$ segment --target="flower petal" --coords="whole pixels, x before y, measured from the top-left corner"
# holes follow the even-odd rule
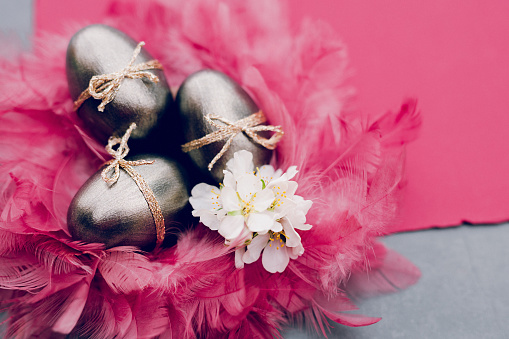
[[[271,273],[282,272],[284,271],[288,264],[290,259],[286,247],[281,247],[277,244],[271,241],[268,246],[266,246],[263,252],[262,259],[262,263],[264,267],[267,271]]]
[[[269,165],[265,165],[259,168],[258,167],[257,177],[258,177],[264,181],[265,185],[269,185],[270,182],[278,178],[282,175],[282,170],[278,169],[276,172],[273,167],[273,166]]]
[[[225,239],[229,240],[233,240],[237,238],[242,232],[244,227],[244,218],[241,214],[237,216],[226,216],[221,222],[218,231]]]
[[[287,186],[286,195],[289,196],[294,196],[295,193],[298,187],[298,183],[294,181],[289,181],[287,182]]]
[[[298,184],[297,183],[292,181],[288,182],[289,181],[284,181],[282,182],[278,182],[270,183],[268,187],[269,188],[274,192],[276,198],[281,199],[293,199],[294,195],[295,192],[298,186]]]
[[[256,175],[252,174],[247,174],[237,177],[237,191],[240,196],[246,203],[249,202],[254,194],[262,190],[262,184],[259,178],[255,176]]]
[[[297,206],[292,200],[283,198],[280,202],[279,200],[274,209],[275,215],[275,219],[279,219],[288,215],[290,215],[297,212],[296,208]]]
[[[245,253],[246,249],[246,247],[240,247],[235,250],[235,264],[236,268],[240,268],[238,269],[244,268],[244,264],[243,259],[242,259]]]
[[[268,232],[272,228],[274,220],[274,213],[266,211],[261,213],[251,213],[248,218],[246,223],[249,230],[253,232],[256,232],[260,234],[264,234]]]
[[[213,212],[216,213],[218,220],[222,221],[225,216],[227,215],[227,211],[223,208],[224,209],[221,209]]]
[[[191,194],[192,195],[196,197],[203,197],[210,196],[212,190],[217,189],[217,187],[203,183],[199,183],[192,189]]]
[[[286,217],[291,223],[294,228],[305,230],[309,229],[310,225],[305,224],[306,220],[306,215],[312,205],[312,201],[308,200],[304,200],[301,196],[294,196],[292,200],[293,200],[296,206],[292,213],[286,213]]]
[[[297,203],[299,209],[303,211],[305,215],[306,214],[307,214],[309,210],[312,206],[313,202],[310,200],[306,200],[304,199],[300,196],[294,196],[293,199],[293,201]]]
[[[264,165],[259,168],[258,169],[257,174],[262,178],[269,178],[269,179],[274,176],[275,171],[273,166],[269,165]]]
[[[193,210],[192,215],[196,217],[200,217],[200,222],[211,229],[212,230],[217,230],[220,224],[220,220],[216,214],[209,210]]]
[[[245,150],[240,151],[236,152],[235,151],[233,159],[229,160],[226,165],[227,169],[231,171],[234,177],[237,178],[248,173],[252,173],[254,165],[252,161],[253,157],[252,153]]]
[[[285,174],[283,176],[287,175],[286,176],[286,180],[290,180],[298,173],[297,166],[290,166],[287,170]]]
[[[301,243],[301,238],[292,225],[286,218],[284,218],[280,220],[285,233],[286,241],[286,246],[291,247],[296,247],[300,245]]]
[[[237,240],[240,242],[245,243],[253,238],[253,232],[249,231],[246,227],[243,227],[243,229],[241,233],[236,239]]]
[[[292,179],[298,172],[296,168],[298,168],[296,166],[292,166],[287,169],[286,173],[285,173],[278,178],[272,181],[271,180],[271,184],[275,184],[283,182],[286,182]]]
[[[196,210],[200,210],[204,209],[213,210],[218,205],[214,203],[219,201],[220,190],[216,187],[203,183],[201,183],[193,187],[191,194],[192,195],[189,199],[191,206]]]
[[[247,247],[247,250],[243,256],[242,259],[244,263],[249,264],[254,262],[258,260],[262,251],[265,247],[267,244],[269,240],[269,234],[267,233],[268,234],[258,235],[256,236]]]
[[[290,221],[293,227],[299,229],[300,229],[302,224],[303,226],[306,221],[306,217],[304,213],[296,208],[291,212],[293,213],[289,213],[285,214],[285,218]]]
[[[236,191],[231,187],[224,187],[221,191],[221,200],[223,208],[228,212],[241,210],[240,202],[237,195]]]
[[[275,233],[281,232],[283,229],[282,225],[278,221],[274,221],[273,225],[270,230]]]
[[[236,190],[236,181],[233,175],[230,171],[224,170],[223,173],[224,174],[223,185],[226,187],[230,187]]]
[[[293,228],[305,231],[310,230],[313,226],[309,224],[301,224],[297,225]]]
[[[296,259],[304,253],[304,248],[301,243],[299,246],[293,247],[288,247],[287,249],[290,259]]]
[[[263,189],[263,190],[256,193],[256,196],[253,200],[253,204],[256,211],[261,212],[266,210],[270,207],[274,200],[274,194],[272,190],[270,189]]]

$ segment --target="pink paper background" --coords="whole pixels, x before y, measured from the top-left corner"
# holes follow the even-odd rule
[[[393,232],[439,226],[453,226],[465,221],[473,223],[492,223],[509,220],[509,93],[509,1],[501,0],[481,1],[471,0],[393,0],[389,1],[305,0],[289,1],[290,14],[295,24],[305,17],[323,20],[331,24],[347,44],[354,76],[351,83],[358,89],[357,107],[364,112],[381,113],[388,109],[397,109],[403,98],[410,96],[418,98],[424,122],[419,140],[409,146],[407,160],[408,184],[406,198],[402,207],[401,223],[393,228]],[[97,0],[80,1],[36,0],[35,31],[39,33],[44,30],[58,32],[68,20],[101,18],[107,6],[107,1]]]

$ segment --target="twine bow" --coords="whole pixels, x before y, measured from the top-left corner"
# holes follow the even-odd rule
[[[273,126],[259,125],[266,122],[266,118],[261,110],[249,116],[235,122],[231,122],[223,117],[216,115],[210,114],[204,117],[211,125],[217,128],[217,130],[199,139],[191,141],[181,146],[184,152],[189,152],[215,142],[229,138],[221,150],[208,165],[208,170],[211,171],[214,165],[224,154],[229,148],[235,136],[242,132],[246,133],[253,141],[270,150],[274,150],[277,144],[283,136],[284,132],[281,126]],[[269,131],[276,132],[268,139],[256,134],[262,131]],[[217,124],[214,120],[221,121],[224,125]]]
[[[104,181],[109,184],[113,184],[117,182],[120,174],[120,167],[126,171],[136,183],[143,195],[149,207],[155,223],[157,236],[156,247],[160,246],[164,240],[165,232],[165,227],[164,218],[159,204],[153,192],[141,175],[134,170],[133,166],[147,165],[155,163],[152,161],[141,160],[135,161],[128,161],[124,159],[129,152],[129,148],[127,142],[132,132],[136,127],[136,123],[132,123],[125,133],[122,138],[114,137],[109,138],[106,150],[113,158],[113,159],[105,163],[107,167],[103,169],[101,176]],[[116,150],[113,148],[118,145]],[[109,175],[112,170],[113,174]]]
[[[83,91],[74,103],[74,111],[78,110],[84,101],[91,97],[102,101],[98,107],[98,111],[103,112],[106,105],[114,99],[120,87],[122,82],[125,78],[136,79],[146,78],[155,83],[159,82],[159,78],[155,75],[146,71],[152,69],[163,69],[161,64],[156,60],[152,60],[144,63],[133,65],[134,61],[141,51],[141,47],[146,44],[142,41],[137,46],[134,51],[131,59],[128,65],[123,69],[121,71],[108,74],[96,75],[90,79],[88,88]]]

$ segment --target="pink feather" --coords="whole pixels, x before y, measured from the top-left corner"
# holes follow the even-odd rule
[[[146,256],[139,252],[138,248],[124,246],[109,249],[105,251],[105,255],[100,260],[98,269],[106,283],[108,284],[114,293],[119,293],[128,294],[141,291],[149,284],[152,278],[152,265]]]
[[[81,313],[77,328],[80,330],[74,330],[73,334],[80,337],[93,338],[110,338],[117,335],[121,337],[126,333],[127,328],[131,323],[132,316],[130,307],[126,299],[121,296],[115,300],[111,300],[108,295],[104,295],[99,291],[95,291],[89,294],[84,309],[83,313]],[[118,323],[117,318],[121,319]]]
[[[399,254],[385,247],[383,244],[377,243],[369,253],[365,263],[370,265],[370,270],[366,271],[365,267],[360,263],[354,268],[352,276],[348,282],[348,290],[350,295],[358,299],[394,292],[404,289],[416,283],[420,276],[420,271],[405,258]]]
[[[103,147],[93,139],[72,110],[65,72],[65,53],[68,42],[78,25],[58,35],[45,35],[35,39],[33,51],[10,59],[0,58],[0,293],[4,304],[9,306],[8,337],[28,337],[37,333],[50,337],[53,332],[96,338],[149,338],[158,336],[171,338],[216,337],[280,338],[279,330],[289,322],[304,323],[325,334],[327,327],[326,318],[350,326],[368,325],[379,319],[346,313],[355,308],[345,292],[360,295],[391,291],[390,286],[406,287],[418,280],[419,272],[412,264],[377,244],[374,237],[383,233],[396,216],[404,174],[404,145],[416,137],[421,120],[414,101],[406,101],[399,112],[364,114],[351,110],[352,89],[346,83],[349,71],[345,46],[325,24],[307,20],[294,30],[288,21],[285,7],[271,0],[234,1],[178,0],[141,2],[113,0],[104,22],[122,30],[137,40],[145,40],[147,49],[163,64],[172,89],[177,88],[188,75],[203,68],[213,68],[227,73],[249,92],[272,124],[284,126],[285,136],[277,150],[273,165],[283,169],[298,165],[298,194],[315,202],[306,219],[314,228],[300,235],[306,252],[280,274],[269,274],[258,261],[240,270],[235,268],[233,247],[224,247],[224,239],[201,225],[181,233],[177,245],[151,253],[143,253],[133,247],[121,247],[105,250],[101,244],[85,244],[70,240],[65,221],[67,207],[78,189],[106,159]],[[365,272],[370,266],[373,279],[366,280]]]
[[[72,242],[59,240],[46,237],[37,236],[39,241],[33,241],[28,244],[27,252],[32,252],[41,264],[45,266],[51,274],[57,275],[68,274],[75,271],[82,271],[92,275],[92,268],[86,264],[86,258],[83,258],[83,252],[72,248]],[[85,250],[86,246],[81,246],[81,250]],[[75,243],[78,248],[80,248],[80,243]]]
[[[72,294],[70,294],[68,298],[69,302],[65,306],[59,307],[62,312],[52,327],[52,330],[58,333],[69,334],[73,330],[77,323],[82,313],[86,303],[89,291],[89,286],[90,282],[85,280],[81,280],[73,290]]]
[[[9,258],[2,258],[0,269],[0,288],[31,292],[41,289],[48,284],[49,279],[49,275],[45,268],[41,265],[34,258],[24,257]]]
[[[139,338],[153,338],[160,335],[167,330],[172,319],[170,316],[169,308],[164,299],[158,297],[157,293],[154,291],[145,291],[138,295],[133,311],[133,317],[135,321],[137,336]],[[178,319],[179,314],[176,315],[174,320]]]

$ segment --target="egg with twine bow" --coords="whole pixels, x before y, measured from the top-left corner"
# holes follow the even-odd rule
[[[90,243],[104,243],[106,248],[123,245],[137,246],[145,250],[151,250],[164,244],[171,245],[176,242],[176,237],[165,237],[166,233],[176,235],[177,226],[186,218],[185,208],[188,204],[188,190],[186,178],[176,162],[159,156],[149,155],[136,156],[128,160],[123,159],[129,151],[127,141],[136,124],[132,124],[122,138],[111,138],[106,149],[114,158],[106,163],[104,168],[96,173],[82,186],[73,199],[68,211],[68,228],[73,238]]]
[[[201,70],[189,76],[180,87],[176,98],[176,102],[179,109],[183,136],[186,143],[182,146],[182,150],[188,154],[193,163],[207,176],[211,177],[217,182],[221,182],[224,176],[223,171],[226,167],[226,163],[232,158],[235,152],[245,150],[252,153],[255,168],[269,163],[277,143],[284,134],[280,126],[265,126],[266,118],[250,96],[233,80],[222,72],[211,70]],[[267,139],[268,132],[274,133]]]
[[[133,122],[137,124],[137,129],[133,132],[132,139],[145,139],[174,101],[160,63],[152,58],[148,52],[142,48],[144,42],[137,43],[124,33],[114,28],[98,24],[85,27],[76,33],[71,39],[67,49],[66,62],[66,71],[69,89],[72,97],[75,102],[74,109],[92,133],[102,142],[106,142],[107,138],[112,135],[121,135],[129,126]]]

